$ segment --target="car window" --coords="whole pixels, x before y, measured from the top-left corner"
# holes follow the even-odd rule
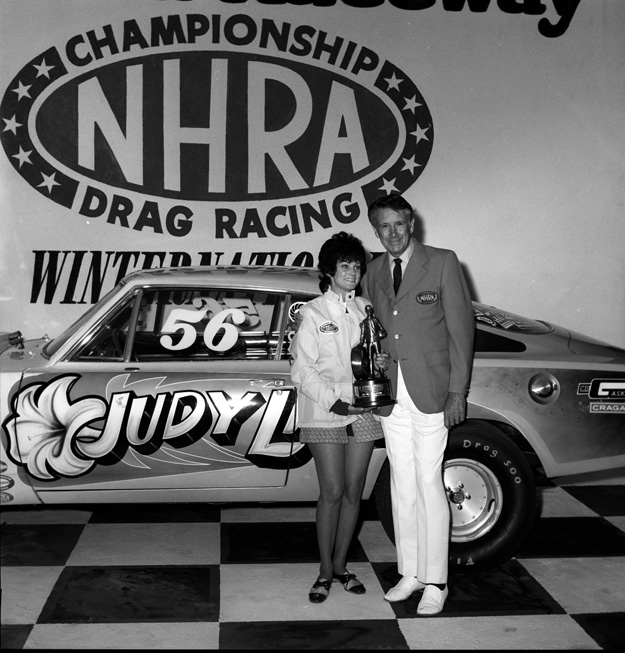
[[[92,319],[92,317],[99,309],[103,305],[108,302],[111,297],[120,292],[120,288],[126,283],[122,280],[119,285],[113,288],[59,336],[47,344],[44,349],[44,354],[49,357],[53,356],[73,335]]]
[[[133,297],[110,315],[88,339],[85,345],[81,347],[73,358],[74,360],[123,361],[135,297]]]
[[[241,291],[201,288],[162,288],[145,290],[141,298],[132,348],[132,359],[138,361],[176,360],[201,361],[214,359],[245,360],[276,359],[285,350],[285,336],[281,331],[286,303],[284,294],[255,291]]]
[[[299,306],[312,297],[262,291],[236,291],[224,289],[192,288],[151,288],[140,291],[119,307],[93,330],[72,359],[79,361],[117,361],[130,360],[140,362],[163,361],[244,360],[285,360],[289,358],[289,344],[295,332],[293,318]]]
[[[526,346],[522,342],[491,332],[478,328],[475,330],[474,351],[484,353],[488,352],[495,353],[520,353],[526,350]]]

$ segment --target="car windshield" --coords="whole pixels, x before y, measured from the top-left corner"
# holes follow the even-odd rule
[[[44,348],[43,352],[46,356],[51,357],[72,337],[75,332],[83,326],[99,308],[103,304],[107,302],[113,294],[117,294],[125,282],[121,281],[118,285],[113,288],[79,318],[67,329],[56,338],[48,343]]]
[[[548,323],[524,317],[516,314],[501,310],[495,307],[473,302],[474,313],[474,317],[477,322],[493,327],[501,329],[507,332],[533,334],[545,334],[553,331],[554,327]]]

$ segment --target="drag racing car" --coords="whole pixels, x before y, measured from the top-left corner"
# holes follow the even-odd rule
[[[2,508],[42,504],[216,502],[298,502],[318,500],[318,483],[310,449],[298,439],[296,391],[290,377],[289,343],[296,328],[294,317],[300,305],[319,294],[317,271],[302,268],[192,267],[140,271],[130,274],[65,331],[53,339],[24,340],[19,331],[4,335],[0,364],[0,495]],[[537,509],[536,476],[559,477],[625,466],[625,351],[543,321],[530,319],[475,302],[475,351],[466,422],[450,431],[443,476],[451,515],[450,566],[477,569],[494,566],[514,556],[530,532]],[[383,440],[374,447],[363,498],[374,498],[385,532],[393,539],[388,463]]]

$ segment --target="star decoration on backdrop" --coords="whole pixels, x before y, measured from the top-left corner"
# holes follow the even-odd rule
[[[380,188],[385,194],[389,194],[393,192],[393,191],[398,192],[398,190],[395,185],[396,179],[388,180],[385,178],[383,178],[383,184]]]
[[[416,126],[416,130],[410,133],[410,135],[415,136],[417,144],[421,139],[429,140],[427,136],[427,132],[429,128],[430,127],[422,128],[418,123]]]
[[[16,136],[17,132],[17,128],[22,126],[23,125],[15,120],[15,116],[14,116],[10,119],[4,119],[5,125],[4,131],[11,130]]]
[[[29,158],[33,150],[24,151],[20,144],[18,154],[14,155],[13,154],[13,158],[17,159],[19,163],[17,164],[19,169],[25,163],[32,164]]]
[[[25,97],[30,99],[29,90],[31,87],[31,85],[25,85],[19,80],[17,87],[12,89],[17,95],[18,99],[21,99]]]
[[[37,77],[42,76],[42,75],[50,79],[49,71],[53,69],[55,66],[50,66],[46,64],[45,57],[40,65],[34,64],[34,67],[38,70]]]
[[[45,175],[47,174],[42,173],[43,181],[36,187],[43,187],[47,188],[48,192],[51,193],[54,186],[58,186],[60,184],[55,180],[56,172],[55,172],[50,175]]]
[[[403,158],[404,164],[405,164],[403,168],[402,167],[402,171],[408,170],[411,174],[414,174],[414,171],[416,167],[421,167],[421,164],[415,162],[415,155],[411,155],[410,159]]]
[[[413,82],[395,66],[387,61],[382,67],[375,83],[376,88],[385,94],[388,100],[396,106],[403,121],[403,125],[399,124],[399,137],[404,139],[403,147],[396,161],[384,169],[383,175],[363,186],[363,193],[368,204],[382,193],[403,193],[414,183],[424,169],[430,156],[433,145],[433,127],[432,118],[424,99]]]
[[[397,77],[395,73],[396,72],[393,72],[391,78],[387,78],[383,81],[386,81],[388,85],[388,90],[394,89],[395,90],[399,90],[399,84],[400,84],[402,80],[398,78]]]
[[[416,101],[416,96],[411,97],[413,98],[407,99],[406,98],[406,103],[404,107],[404,110],[408,110],[412,112],[414,114],[417,107],[423,106],[421,104]]]
[[[15,169],[30,186],[54,201],[68,208],[72,207],[79,183],[76,179],[68,176],[57,168],[52,157],[43,150],[37,148],[27,126],[37,124],[36,117],[31,115],[33,104],[42,94],[52,92],[57,81],[67,74],[67,70],[56,48],[50,48],[32,60],[23,67],[8,86],[0,104],[0,115],[5,125],[0,137],[5,153]],[[39,107],[46,102],[45,97]]]

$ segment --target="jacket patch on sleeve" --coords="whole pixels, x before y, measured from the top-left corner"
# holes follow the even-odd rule
[[[438,293],[434,291],[424,291],[419,293],[416,297],[417,302],[421,304],[431,304],[438,301],[439,297]]]
[[[328,334],[329,333],[338,333],[339,329],[338,325],[331,321],[326,321],[319,326],[318,329],[320,333]]]

